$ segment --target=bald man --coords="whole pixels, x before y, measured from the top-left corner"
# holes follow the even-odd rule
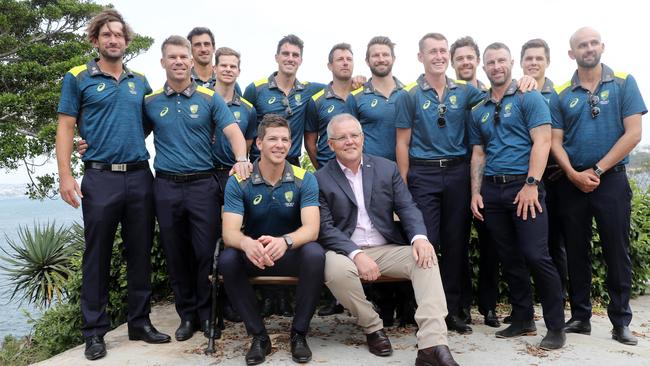
[[[577,69],[570,81],[556,88],[557,94],[550,102],[553,119],[552,152],[566,176],[558,182],[558,201],[563,203],[559,213],[566,241],[570,289],[571,317],[566,324],[566,332],[590,334],[591,305],[590,300],[591,279],[590,244],[592,237],[592,219],[596,221],[607,269],[606,282],[610,299],[608,315],[613,325],[612,338],[624,344],[636,346],[637,340],[629,329],[632,313],[629,303],[631,284],[631,268],[629,235],[632,192],[625,172],[629,154],[640,141],[642,116],[647,110],[635,80],[631,75],[613,70],[599,61],[605,48],[599,33],[592,28],[584,27],[579,29],[571,36],[568,56],[577,62]]]

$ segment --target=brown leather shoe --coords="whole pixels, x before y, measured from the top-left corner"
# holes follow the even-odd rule
[[[418,351],[415,366],[459,366],[453,358],[453,357],[447,345],[439,345],[423,349]]]
[[[383,329],[374,332],[366,335],[369,351],[373,354],[383,357],[390,356],[393,351],[390,341]]]

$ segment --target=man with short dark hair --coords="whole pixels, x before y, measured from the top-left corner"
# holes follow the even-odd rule
[[[293,320],[290,339],[292,359],[299,364],[311,361],[312,354],[306,341],[310,321],[317,305],[323,280],[325,255],[321,246],[316,242],[320,220],[317,182],[313,175],[285,160],[291,146],[291,131],[286,119],[279,115],[267,114],[260,123],[256,143],[262,156],[254,163],[252,176],[248,180],[238,175],[230,178],[226,188],[223,223],[223,237],[226,248],[219,256],[219,266],[230,301],[241,316],[248,332],[253,338],[250,348],[245,357],[247,365],[261,364],[271,351],[271,342],[263,322],[252,286],[248,280],[248,276],[295,276],[299,278],[296,293],[296,313]]]
[[[630,239],[631,191],[625,169],[629,159],[628,155],[640,141],[642,130],[642,116],[647,110],[635,79],[627,73],[615,72],[600,61],[604,48],[600,33],[590,27],[579,28],[571,37],[569,56],[576,61],[577,69],[571,80],[557,88],[558,99],[551,102],[553,114],[553,154],[567,176],[559,181],[558,194],[562,207],[560,213],[566,239],[570,289],[571,317],[566,326],[566,332],[590,334],[591,304],[590,300],[591,280],[591,256],[592,222],[595,217],[607,270],[606,284],[610,299],[608,306],[608,316],[613,325],[612,338],[625,345],[636,345],[638,341],[629,327],[632,317],[632,311],[629,304],[632,274],[630,251]]]
[[[541,298],[547,332],[540,345],[544,349],[558,349],[565,345],[563,301],[559,275],[548,253],[547,240],[548,221],[545,209],[543,185],[539,185],[550,149],[551,119],[547,104],[539,92],[535,91],[524,93],[518,91],[516,82],[510,78],[513,62],[508,46],[501,43],[493,43],[486,48],[483,55],[484,69],[491,83],[491,88],[485,99],[472,109],[469,141],[473,148],[471,163],[471,210],[476,218],[485,221],[486,227],[496,246],[509,288],[512,307],[512,323],[508,328],[496,332],[497,338],[506,338],[536,334],[532,294],[528,266],[531,271]]]
[[[203,87],[209,88],[213,88],[217,80],[214,69],[213,60],[213,56],[215,52],[215,39],[211,29],[204,27],[195,27],[188,33],[187,38],[191,45],[192,52],[192,56],[194,63],[191,74],[192,80]]]
[[[128,309],[127,318],[129,339],[157,343],[169,342],[171,337],[157,331],[150,322],[151,276],[150,252],[153,241],[154,213],[152,190],[152,178],[148,163],[149,155],[145,145],[142,125],[143,97],[151,91],[145,76],[128,69],[123,62],[123,56],[132,36],[131,29],[116,10],[108,9],[95,16],[88,25],[88,39],[98,51],[99,58],[72,69],[64,76],[58,114],[56,153],[59,172],[61,198],[76,209],[79,205],[78,197],[82,198],[85,244],[82,266],[81,309],[83,320],[82,332],[86,342],[85,357],[91,361],[106,356],[106,347],[103,337],[111,326],[106,310],[108,303],[108,286],[111,256],[115,233],[119,223],[126,251],[128,296]],[[70,164],[75,127],[79,127],[79,134],[92,145],[83,157],[85,169],[84,177],[80,188],[71,173]]]

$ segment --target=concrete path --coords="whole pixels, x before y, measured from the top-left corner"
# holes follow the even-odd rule
[[[647,295],[633,300],[631,304],[634,314],[631,328],[639,340],[638,346],[625,346],[611,339],[611,326],[604,311],[593,315],[591,336],[567,334],[567,346],[559,351],[547,352],[536,347],[546,332],[542,319],[537,319],[538,335],[505,340],[494,338],[495,329],[482,325],[482,316],[474,314],[473,334],[465,336],[450,332],[449,343],[455,358],[461,365],[563,365],[650,366],[650,296]],[[243,357],[249,346],[249,340],[242,324],[227,323],[223,338],[217,341],[217,352],[212,356],[203,355],[207,340],[198,332],[189,341],[159,345],[152,345],[139,341],[128,341],[126,323],[106,335],[108,355],[101,360],[90,362],[83,357],[83,344],[38,364],[50,366],[89,365],[245,365]],[[365,338],[350,316],[341,315],[329,317],[313,317],[311,336],[307,338],[314,355],[311,364],[348,365],[358,366],[373,365],[413,365],[416,355],[415,328],[392,328],[388,330],[395,352],[391,357],[381,358],[368,353]],[[273,317],[266,321],[273,343],[273,352],[267,359],[266,365],[292,365],[288,341],[289,318]],[[158,329],[172,335],[179,321],[172,304],[154,307],[151,315],[152,321]],[[541,314],[541,310],[537,308],[537,314]]]

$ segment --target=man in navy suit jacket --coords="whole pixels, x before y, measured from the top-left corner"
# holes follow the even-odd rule
[[[360,279],[373,282],[381,275],[412,280],[418,306],[415,316],[419,329],[417,333],[419,351],[415,365],[456,365],[447,345],[447,331],[444,319],[447,314],[445,298],[436,257],[433,247],[427,238],[423,219],[398,171],[396,164],[386,159],[362,153],[364,138],[359,121],[349,114],[340,114],[332,119],[328,126],[328,144],[337,156],[316,173],[319,184],[321,212],[321,224],[319,242],[326,250],[325,278],[327,286],[344,307],[350,310],[366,334],[370,352],[379,356],[390,356],[393,348],[383,330],[383,323],[364,294]],[[409,240],[404,237],[393,219],[395,211]]]

